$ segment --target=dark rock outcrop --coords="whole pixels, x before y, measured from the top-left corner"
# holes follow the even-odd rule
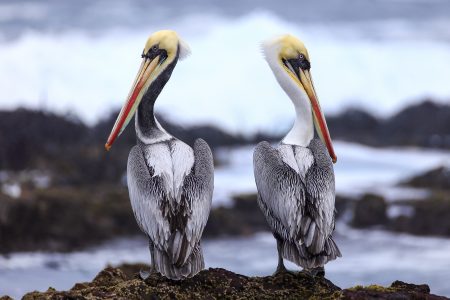
[[[400,232],[405,232],[417,235],[438,236],[450,237],[450,199],[449,194],[440,194],[443,196],[435,195],[425,200],[419,200],[406,202],[412,209],[413,213],[409,216],[401,216],[389,221],[388,229]]]
[[[14,111],[0,111],[0,170],[18,171],[23,170],[42,170],[49,171],[52,175],[52,184],[77,186],[104,183],[116,183],[120,182],[125,171],[128,154],[132,146],[136,144],[135,130],[133,124],[127,127],[109,152],[105,151],[104,144],[114,124],[118,112],[114,112],[93,126],[89,127],[72,115],[60,115],[48,112],[25,109],[18,109]],[[221,146],[231,146],[250,143],[250,139],[237,135],[232,135],[217,127],[205,125],[199,126],[180,126],[163,118],[158,118],[168,132],[191,145],[198,137],[206,140],[212,149]]]
[[[59,115],[49,112],[18,109],[14,111],[0,111],[0,170],[15,170],[38,169],[52,172],[55,185],[81,185],[101,183],[116,183],[120,181],[125,169],[129,150],[135,143],[135,135],[133,126],[128,126],[109,153],[105,153],[104,144],[117,116],[116,111],[93,126],[87,126],[72,115]],[[377,146],[417,146],[450,149],[450,105],[434,103],[430,100],[406,108],[389,118],[380,119],[363,110],[350,109],[338,115],[328,116],[327,121],[333,138]],[[265,133],[257,133],[252,136],[244,136],[229,133],[213,125],[181,126],[160,117],[160,121],[169,132],[191,145],[197,137],[204,138],[213,149],[222,146],[233,146],[247,144],[254,144],[262,140],[279,141],[282,136]]]
[[[377,143],[377,134],[382,122],[378,119],[367,112],[359,109],[351,108],[338,115],[327,116],[327,123],[333,137],[350,141],[357,141],[360,143],[373,145]]]
[[[364,228],[377,225],[385,225],[388,221],[386,210],[387,212],[387,205],[385,201],[382,197],[375,195],[370,194],[366,194],[359,200],[355,202],[354,207],[353,219],[351,223],[353,227],[360,228]]]
[[[74,251],[89,246],[98,244],[106,240],[123,236],[128,236],[140,233],[133,216],[127,191],[124,187],[106,186],[86,188],[74,188],[64,187],[30,191],[25,196],[18,199],[12,199],[0,193],[0,253],[5,253],[17,251],[35,251],[39,250],[54,251]]]
[[[232,205],[227,207],[218,207],[212,210],[207,224],[204,231],[204,237],[236,236],[244,236],[253,234],[257,232],[266,231],[270,231],[264,216],[258,206],[256,198],[256,194],[248,194],[244,195],[234,196]]]
[[[335,217],[337,221],[338,220],[344,218],[344,215],[348,220],[347,216],[351,216],[352,214],[353,213],[349,214],[354,208],[355,199],[346,196],[340,195],[336,195],[335,200],[335,205],[336,213]]]
[[[136,277],[137,273],[133,276],[127,275],[119,268],[108,267],[99,273],[92,282],[78,283],[69,291],[57,291],[51,288],[44,292],[33,292],[25,295],[23,300],[52,299],[446,299],[446,298],[430,294],[429,286],[425,285],[414,285],[397,281],[387,288],[374,285],[367,287],[358,287],[342,290],[327,279],[311,276],[302,272],[295,274],[284,274],[275,276],[259,277],[249,277],[241,275],[219,268],[204,270],[194,277],[183,281],[172,281],[164,278],[159,275],[153,275],[144,282]],[[125,267],[130,271],[133,265]],[[136,266],[136,271],[142,266]]]
[[[450,191],[450,168],[448,167],[442,166],[437,168],[418,175],[404,182],[403,185],[419,188],[424,188],[436,190],[446,190]]]
[[[400,204],[410,208],[411,213],[394,218],[389,221],[388,229],[400,232],[405,232],[417,235],[429,235],[450,237],[450,170],[447,166],[442,166],[437,168],[415,176],[401,183],[401,185],[410,186],[410,187],[427,189],[430,194],[426,199],[420,200],[409,200],[399,201],[395,204]]]
[[[135,235],[142,235],[137,225],[132,212],[126,187],[106,185],[99,185],[94,187],[57,187],[45,189],[34,189],[24,192],[20,198],[14,199],[0,193],[0,253],[7,253],[17,251],[74,251],[90,246],[94,246],[110,239]],[[255,194],[235,196],[231,206],[213,208],[203,235],[206,239],[224,236],[247,236],[257,232],[270,230],[257,204]]]
[[[379,147],[390,146],[414,146],[450,149],[450,105],[437,103],[427,100],[405,108],[394,115],[387,118],[378,118],[361,109],[350,109],[338,115],[327,116],[327,122],[333,138],[356,142]]]

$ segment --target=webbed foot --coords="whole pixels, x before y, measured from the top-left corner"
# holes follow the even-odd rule
[[[272,276],[284,275],[287,274],[296,275],[296,272],[292,271],[286,269],[284,265],[280,266],[278,266],[276,270],[273,274]]]
[[[143,280],[145,281],[149,276],[150,278],[151,272],[152,271],[146,271],[141,269],[139,272],[139,277]]]
[[[325,276],[325,270],[323,266],[319,267],[308,269],[303,270],[308,274],[314,277],[320,277],[324,278]]]

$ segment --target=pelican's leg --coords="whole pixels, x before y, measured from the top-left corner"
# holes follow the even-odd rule
[[[287,271],[287,270],[284,265],[283,261],[282,252],[282,242],[281,238],[274,234],[274,236],[277,242],[278,259],[278,263],[277,268],[274,274],[273,274],[274,276],[281,273],[286,273]]]
[[[149,248],[151,256],[151,264],[150,269],[149,271],[141,270],[140,269],[139,275],[142,280],[146,280],[151,274],[155,273],[154,260],[153,242],[149,239]]]

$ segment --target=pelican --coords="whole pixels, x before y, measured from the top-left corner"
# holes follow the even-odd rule
[[[278,146],[273,147],[266,141],[261,142],[255,147],[253,160],[255,180],[258,192],[258,203],[270,226],[277,243],[278,257],[278,264],[275,274],[287,271],[283,262],[283,258],[293,262],[314,275],[325,276],[324,264],[341,256],[340,252],[332,237],[335,220],[335,185],[333,165],[337,160],[332,144],[326,122],[318,101],[310,71],[310,61],[307,49],[301,41],[291,35],[283,35],[262,43],[263,54],[278,82],[293,102],[296,114],[294,125]],[[320,139],[314,137],[314,124],[318,135]]]
[[[148,236],[152,264],[149,272],[141,271],[141,278],[146,279],[152,272],[157,272],[170,279],[180,280],[194,276],[205,267],[200,240],[210,212],[214,181],[212,153],[207,143],[201,139],[197,139],[192,148],[165,131],[153,114],[155,101],[169,79],[178,61],[189,55],[190,51],[186,43],[181,40],[175,31],[163,30],[155,33],[148,38],[142,54],[142,62],[127,99],[120,112],[105,146],[108,151],[116,139],[122,132],[135,114],[135,129],[138,143],[130,150],[127,167],[127,181],[131,206],[140,229]]]

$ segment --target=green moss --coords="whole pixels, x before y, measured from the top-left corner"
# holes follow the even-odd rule
[[[357,285],[357,286],[349,288],[346,290],[355,291],[356,291],[364,289],[365,288],[361,285]]]
[[[354,287],[349,288],[346,290],[353,291],[373,291],[387,293],[393,292],[397,291],[397,289],[390,287],[384,287],[379,285],[373,284],[372,285],[366,286],[358,285]]]
[[[370,285],[366,287],[367,290],[381,292],[395,292],[396,290],[396,289],[389,287],[385,287],[378,285]]]

